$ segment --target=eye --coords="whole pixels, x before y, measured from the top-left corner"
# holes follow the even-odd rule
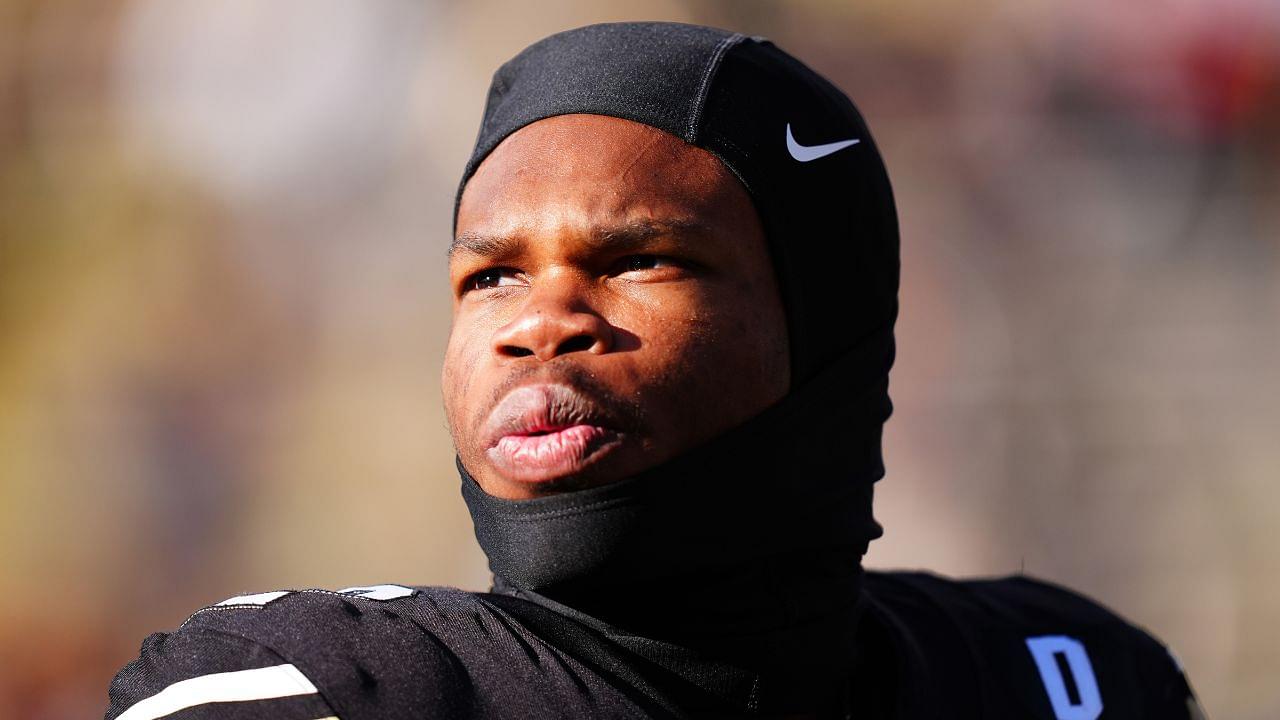
[[[634,255],[623,258],[619,263],[619,268],[620,272],[631,272],[663,268],[673,265],[672,261],[666,258],[654,255]]]
[[[507,286],[519,285],[521,282],[514,269],[498,267],[484,270],[471,275],[466,281],[463,287],[463,292],[488,289]]]

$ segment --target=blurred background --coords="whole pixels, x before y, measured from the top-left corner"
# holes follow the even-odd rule
[[[39,719],[98,717],[110,678],[150,631],[175,627],[195,608],[241,592],[393,582],[487,588],[487,574],[459,494],[436,384],[450,312],[444,272],[454,185],[473,141],[490,73],[524,45],[554,31],[604,20],[667,19],[718,25],[770,37],[846,89],[875,130],[899,197],[904,255],[900,358],[891,383],[898,410],[887,428],[888,477],[879,486],[877,513],[888,530],[867,558],[872,567],[925,567],[956,575],[1026,572],[1080,588],[1146,627],[1175,647],[1213,718],[1280,718],[1280,135],[1280,5],[1272,0],[681,1],[559,0],[538,3],[191,0],[6,0],[0,4],[0,716]]]

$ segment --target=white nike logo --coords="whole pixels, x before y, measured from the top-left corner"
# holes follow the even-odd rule
[[[809,162],[826,156],[845,148],[859,143],[860,139],[852,139],[817,145],[811,146],[805,146],[800,144],[794,139],[789,122],[786,126],[786,141],[788,151],[793,158],[800,162]]]

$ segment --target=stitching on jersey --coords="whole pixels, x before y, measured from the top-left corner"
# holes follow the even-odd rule
[[[372,602],[390,602],[385,600],[376,600],[359,595],[343,593],[327,589],[313,588],[298,590],[268,591],[272,592],[285,592],[286,594],[262,604],[255,604],[249,603],[229,605],[213,605],[202,608],[191,614],[177,629],[182,629],[196,617],[210,611],[248,609],[263,609],[266,605],[293,594],[321,594],[333,596],[344,599],[361,599]],[[402,586],[414,591],[410,594],[403,597],[412,597],[418,593],[418,589],[407,586]]]

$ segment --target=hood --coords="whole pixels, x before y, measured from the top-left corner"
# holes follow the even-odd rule
[[[745,186],[761,217],[786,311],[792,370],[790,394],[765,412],[697,449],[619,483],[521,502],[486,495],[459,463],[466,500],[499,590],[565,605],[629,634],[680,644],[778,678],[782,694],[811,693],[816,684],[836,682],[847,667],[859,593],[862,554],[881,531],[872,514],[873,484],[884,475],[880,432],[891,411],[887,379],[893,361],[899,268],[898,229],[891,187],[875,144],[858,110],[837,87],[765,39],[704,27],[667,23],[622,23],[589,26],[551,36],[531,46],[501,67],[493,77],[476,146],[462,177],[457,197],[484,158],[511,133],[542,118],[571,113],[601,114],[644,123],[715,154]]]

